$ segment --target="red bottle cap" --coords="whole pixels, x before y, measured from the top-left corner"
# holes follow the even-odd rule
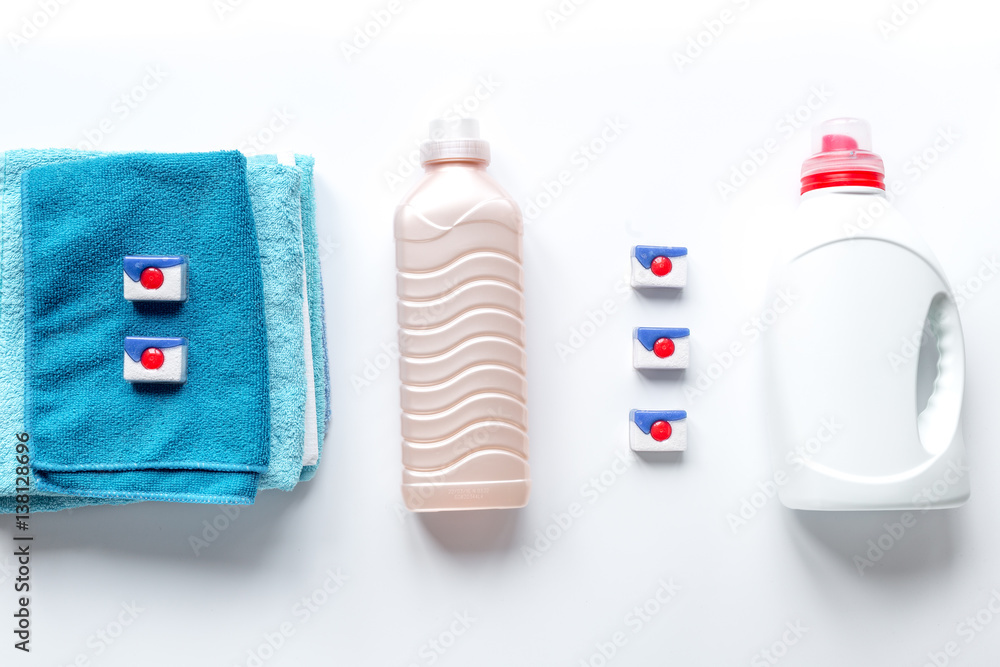
[[[803,162],[801,178],[801,194],[817,189],[829,187],[854,186],[870,187],[884,190],[884,164],[880,157],[872,152],[871,129],[865,120],[850,118],[839,118],[826,121],[813,129],[813,156]]]

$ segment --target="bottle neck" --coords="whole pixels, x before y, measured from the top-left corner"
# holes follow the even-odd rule
[[[450,159],[446,160],[437,160],[424,163],[422,168],[428,173],[458,168],[463,169],[475,169],[485,171],[488,163],[482,160],[466,159]]]
[[[863,195],[873,195],[885,199],[886,195],[886,189],[872,186],[851,185],[841,186],[825,187],[809,190],[801,194],[800,200],[806,200],[834,194]]]

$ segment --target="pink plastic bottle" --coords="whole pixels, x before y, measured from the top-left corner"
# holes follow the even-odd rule
[[[408,508],[415,511],[514,508],[526,505],[530,490],[528,455],[523,271],[521,266],[522,218],[516,202],[485,172],[490,160],[489,143],[479,138],[478,121],[467,119],[451,125],[439,120],[431,124],[431,138],[421,146],[421,160],[426,172],[420,184],[399,204],[394,218],[397,249],[402,423],[403,495]]]

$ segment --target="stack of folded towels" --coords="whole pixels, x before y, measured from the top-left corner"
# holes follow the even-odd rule
[[[323,301],[315,215],[311,156],[244,156],[237,152],[190,154],[105,154],[67,150],[25,150],[0,153],[0,512],[14,512],[17,502],[16,434],[29,433],[31,510],[51,511],[91,504],[118,504],[149,500],[250,505],[259,489],[291,489],[315,475],[330,411]],[[128,257],[183,257],[187,297],[183,300],[128,300]],[[124,344],[126,337],[158,337],[183,343],[184,357],[169,349],[142,352],[144,368],[163,364],[163,353],[184,366],[184,382],[130,382],[124,377],[138,348]],[[152,286],[162,280],[167,268],[154,275]]]

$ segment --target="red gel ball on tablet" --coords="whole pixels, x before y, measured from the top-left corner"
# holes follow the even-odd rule
[[[651,272],[655,275],[661,277],[667,275],[672,269],[672,264],[670,259],[666,257],[660,256],[652,260],[651,265]]]
[[[662,420],[654,423],[651,427],[650,434],[656,441],[661,442],[669,439],[672,433],[672,428],[669,422],[663,421]]]
[[[152,290],[157,289],[163,285],[164,279],[162,271],[155,267],[148,267],[142,271],[140,278],[140,282],[144,288]]]
[[[140,361],[143,367],[150,370],[154,370],[160,368],[164,362],[164,354],[159,348],[151,347],[143,351]]]
[[[659,338],[654,344],[653,350],[655,355],[660,358],[666,358],[672,355],[675,350],[675,343],[669,338]]]

